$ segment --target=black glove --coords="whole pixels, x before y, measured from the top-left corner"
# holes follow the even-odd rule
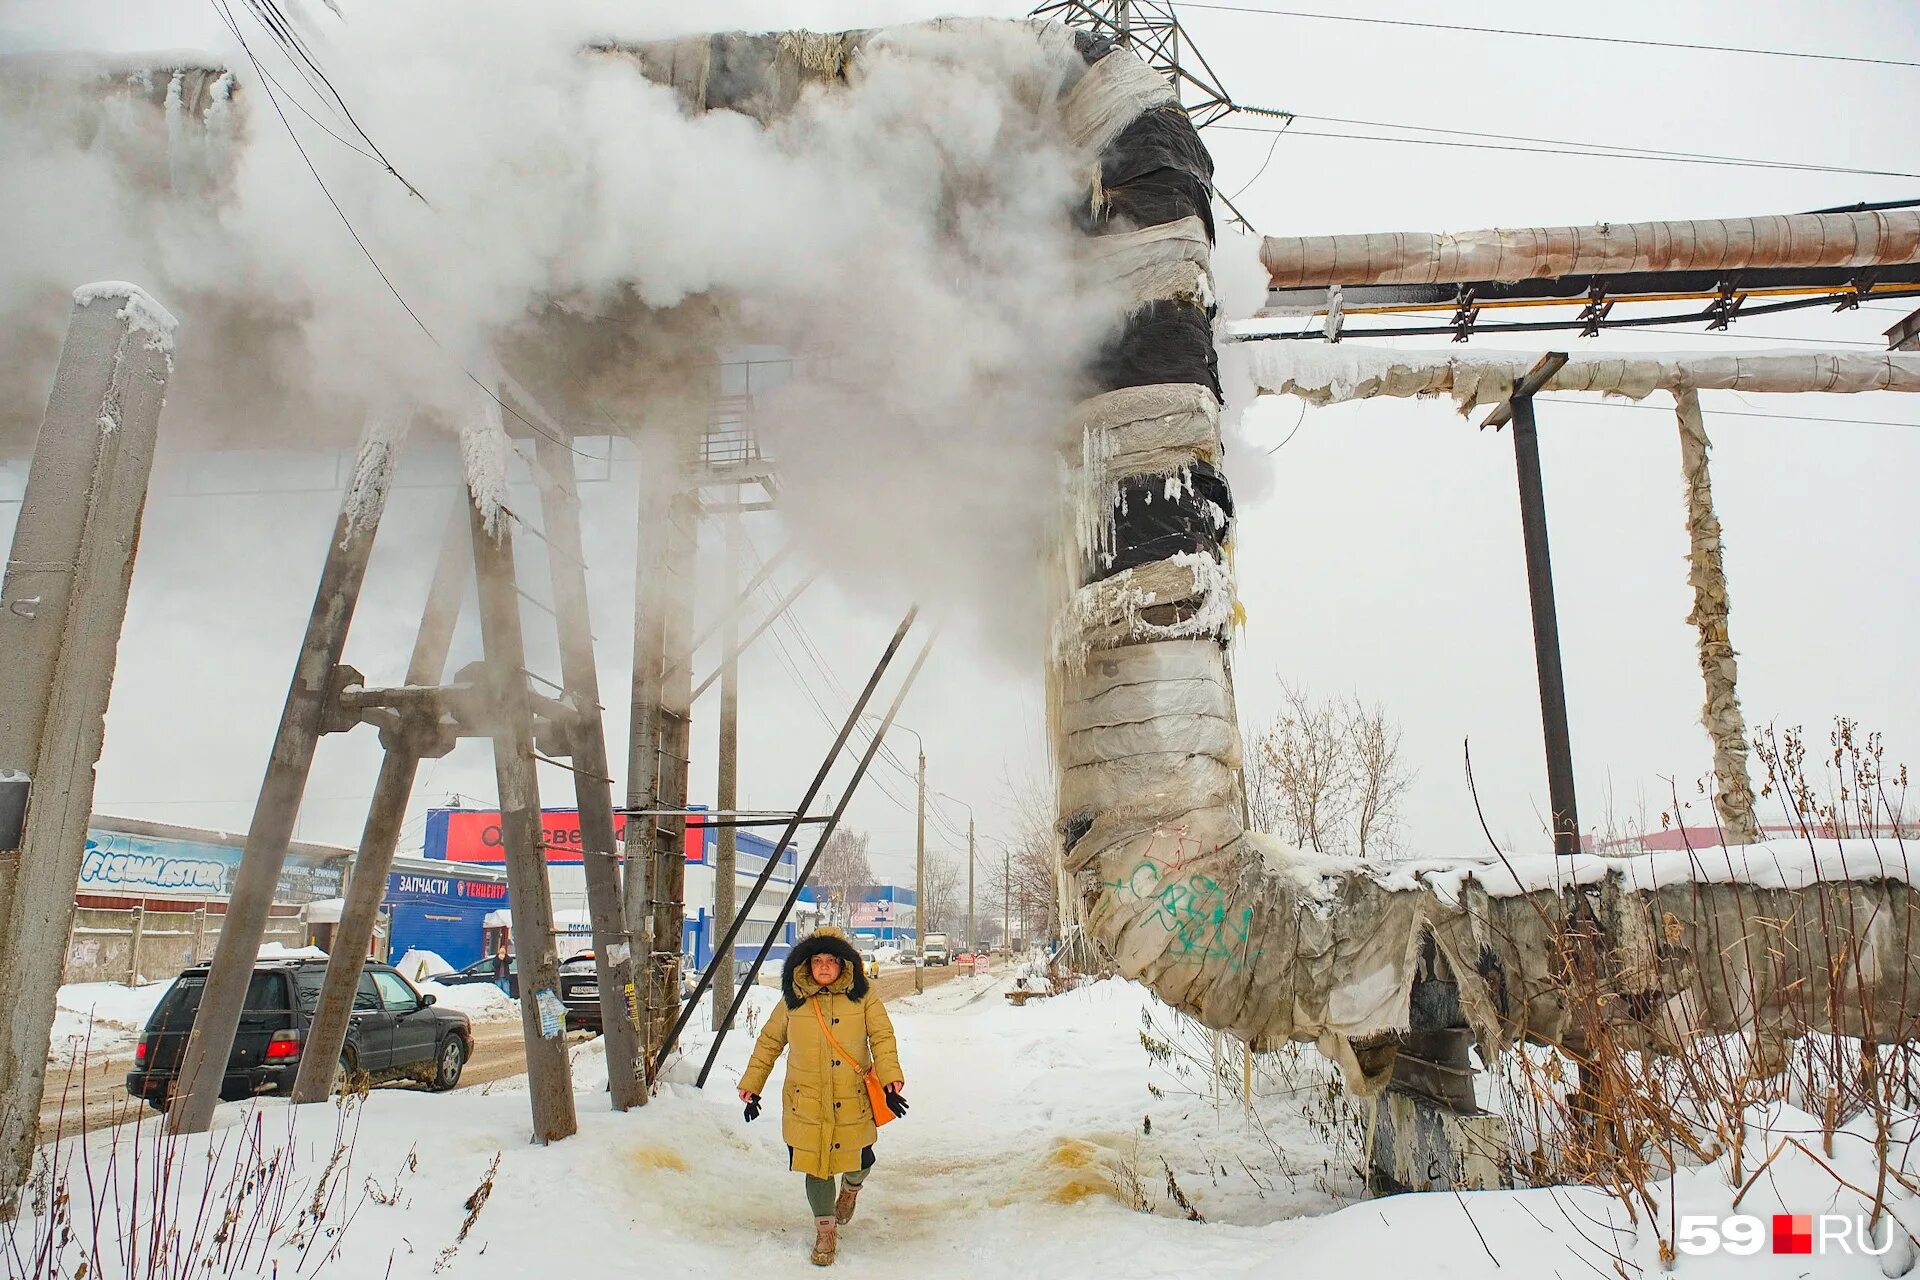
[[[746,1122],[751,1122],[758,1118],[761,1112],[761,1095],[754,1094],[744,1108],[744,1117]]]
[[[895,1090],[887,1089],[883,1095],[886,1104],[896,1118],[904,1116],[910,1108],[902,1094]]]

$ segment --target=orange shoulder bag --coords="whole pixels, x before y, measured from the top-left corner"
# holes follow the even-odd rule
[[[866,1070],[863,1079],[876,1126],[883,1126],[897,1118],[885,1100],[885,1093],[874,1066],[870,1065]],[[817,997],[809,1000],[823,1033],[831,1046],[850,1062],[857,1062],[856,1058],[845,1050],[831,1032]]]

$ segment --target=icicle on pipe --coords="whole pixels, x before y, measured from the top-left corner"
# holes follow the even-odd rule
[[[1594,920],[1603,941],[1601,982],[1625,999],[1644,1048],[1660,1052],[1697,1033],[1742,1031],[1772,1039],[1814,1028],[1899,1040],[1913,1024],[1898,997],[1920,974],[1904,938],[1914,905],[1901,849],[1762,845],[1631,859],[1540,857],[1371,866],[1296,850],[1245,828],[1237,717],[1224,650],[1234,586],[1222,553],[1233,505],[1218,475],[1220,402],[1211,344],[1190,342],[1194,320],[1211,337],[1209,161],[1188,121],[1127,54],[1083,43],[1088,85],[1124,86],[1125,106],[1103,92],[1097,114],[1076,119],[1074,90],[1063,101],[1070,134],[1110,139],[1098,162],[1088,260],[1095,281],[1121,284],[1131,309],[1095,374],[1101,389],[1076,414],[1067,528],[1072,589],[1055,616],[1051,661],[1063,858],[1088,936],[1120,970],[1205,1023],[1260,1046],[1287,1039],[1315,1041],[1362,1094],[1384,1087],[1427,947],[1486,1054],[1526,1037],[1579,1047],[1581,1026],[1559,977],[1571,919]],[[1574,361],[1554,385],[1636,396],[1675,386],[1852,390],[1920,386],[1920,360],[1795,355]],[[1260,351],[1260,386],[1321,402],[1369,394],[1452,394],[1462,407],[1504,398],[1532,359],[1458,361],[1320,347],[1305,358],[1290,344]]]

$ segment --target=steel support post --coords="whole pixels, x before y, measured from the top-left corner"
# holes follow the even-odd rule
[[[336,673],[390,486],[395,451],[392,436],[371,428],[362,444],[328,551],[315,601],[272,750],[184,1059],[168,1120],[171,1133],[203,1132],[210,1126],[267,919],[307,783],[315,751],[335,691]]]
[[[492,687],[493,745],[531,1105],[534,1142],[543,1144],[574,1134],[577,1122],[564,1034],[564,1014],[558,1003],[558,966],[532,737],[532,711],[528,696],[509,514],[495,512],[495,527],[489,528],[488,516],[476,503],[471,509],[471,528],[484,654]]]
[[[645,1102],[646,1088],[639,1048],[633,945],[622,897],[610,779],[592,635],[578,492],[572,451],[560,438],[542,431],[536,442],[536,459],[542,472],[542,508],[564,689],[576,709],[569,740],[581,834],[581,848],[592,932],[612,1107],[622,1111]]]
[[[0,867],[0,966],[10,998],[0,1024],[0,1217],[11,1217],[31,1163],[57,991],[66,959],[106,712],[171,358],[172,320],[137,290],[127,287],[77,297],[27,482],[0,593]]]
[[[1550,559],[1541,467],[1531,391],[1513,398],[1513,436],[1539,690],[1547,761],[1554,850],[1558,855],[1579,853],[1580,841],[1560,645]]]
[[[771,857],[767,858],[741,906],[741,913],[751,913],[785,851],[803,823],[814,821],[805,815],[815,800],[917,616],[917,605],[907,611],[876,665],[796,809],[789,818]],[[713,977],[713,966],[709,966],[659,1048],[654,1051],[656,1072],[678,1039]],[[737,913],[733,923],[716,946],[716,952],[731,954],[744,917]],[[831,835],[838,817],[828,818],[824,832],[815,842],[815,860]],[[735,995],[732,1010],[737,1012],[745,987],[751,985],[757,965]],[[853,783],[835,812],[842,812]],[[716,1042],[728,1023],[716,1027]],[[864,773],[856,771],[855,784]]]
[[[295,1104],[327,1099],[345,1043],[355,995],[373,937],[424,744],[403,731],[390,736],[346,890],[341,917],[334,934],[322,991],[306,1039],[292,1097]],[[461,498],[448,525],[406,675],[410,688],[438,684],[442,679],[471,564],[465,497]]]
[[[736,612],[730,610],[721,632],[721,645],[725,655],[720,668],[720,700],[716,770],[715,809],[730,814],[738,805],[739,697]],[[730,824],[715,832],[713,929],[715,939],[729,934],[735,917],[737,893],[737,832]],[[733,508],[723,516],[724,540],[721,600],[735,599],[742,540],[740,505],[741,489],[735,486]],[[715,954],[712,996],[713,1025],[717,1028],[731,1002],[735,984],[733,956]]]

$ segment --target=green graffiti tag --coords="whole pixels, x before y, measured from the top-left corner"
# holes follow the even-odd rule
[[[1150,855],[1135,866],[1129,876],[1106,885],[1118,893],[1152,905],[1151,917],[1172,935],[1171,956],[1180,962],[1198,965],[1221,960],[1236,971],[1260,953],[1248,950],[1252,908],[1233,909],[1224,890],[1213,878],[1198,870],[1179,874],[1178,865],[1169,867]]]

